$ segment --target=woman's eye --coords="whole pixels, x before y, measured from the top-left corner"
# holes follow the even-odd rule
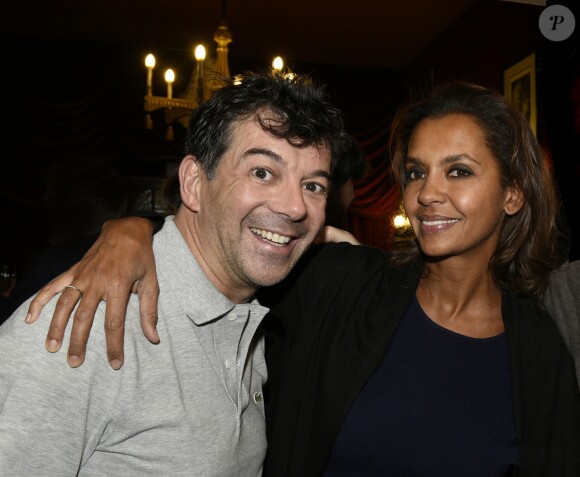
[[[303,188],[308,191],[317,194],[326,194],[327,190],[328,189],[324,186],[318,183],[305,183],[304,185],[303,183]]]
[[[406,172],[406,176],[407,180],[415,180],[423,177],[424,176],[423,172],[416,170],[409,170],[407,171]]]
[[[270,180],[273,178],[273,174],[271,172],[264,168],[254,168],[252,172],[254,176],[261,180]]]
[[[470,170],[463,168],[453,168],[449,173],[450,176],[455,177],[467,177],[472,175]]]

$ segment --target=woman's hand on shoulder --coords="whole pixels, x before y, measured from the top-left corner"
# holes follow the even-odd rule
[[[65,329],[76,306],[68,351],[68,362],[71,367],[80,366],[84,361],[87,343],[96,310],[101,300],[106,301],[105,325],[108,361],[115,370],[123,365],[124,327],[126,311],[131,292],[139,294],[141,326],[146,337],[151,343],[159,343],[159,337],[156,330],[159,289],[152,247],[153,224],[147,218],[129,217],[106,222],[98,239],[78,263],[43,287],[35,296],[29,307],[26,322],[33,323],[37,320],[44,305],[61,291],[46,339],[46,347],[49,352],[57,352],[61,347]]]
[[[361,243],[355,238],[353,234],[345,230],[330,226],[324,226],[314,241],[315,244],[328,243],[347,242],[354,245],[361,245]]]

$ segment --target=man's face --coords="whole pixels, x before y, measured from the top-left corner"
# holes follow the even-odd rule
[[[195,255],[208,276],[220,291],[234,301],[245,301],[261,286],[273,285],[284,278],[316,237],[325,220],[326,193],[329,187],[330,153],[326,148],[309,147],[298,148],[265,132],[256,120],[246,120],[233,126],[231,145],[221,159],[212,179],[208,180],[203,172],[199,175],[197,213],[193,214],[191,236]]]

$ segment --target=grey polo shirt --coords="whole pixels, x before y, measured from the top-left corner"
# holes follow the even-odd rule
[[[67,339],[58,353],[50,354],[44,350],[44,341],[57,298],[46,306],[39,321],[31,326],[23,323],[28,301],[0,328],[0,467],[2,475],[51,476],[79,475],[84,476],[260,476],[266,448],[264,408],[261,393],[267,377],[262,339],[257,328],[268,310],[255,302],[236,306],[217,291],[202,272],[172,220],[168,218],[166,225],[155,237],[154,248],[160,286],[158,331],[162,342],[154,346],[145,339],[140,328],[137,297],[132,295],[128,309],[125,336],[125,364],[118,372],[111,369],[106,358],[103,327],[104,305],[100,305],[87,348],[86,362],[80,367],[72,370],[66,363]]]

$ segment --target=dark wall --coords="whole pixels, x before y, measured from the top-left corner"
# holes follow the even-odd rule
[[[404,82],[411,83],[427,71],[432,70],[435,83],[450,79],[459,79],[476,82],[501,91],[503,83],[503,70],[538,49],[543,44],[543,38],[538,28],[538,19],[544,7],[497,0],[477,3],[462,17],[449,28],[414,60],[404,72]]]

